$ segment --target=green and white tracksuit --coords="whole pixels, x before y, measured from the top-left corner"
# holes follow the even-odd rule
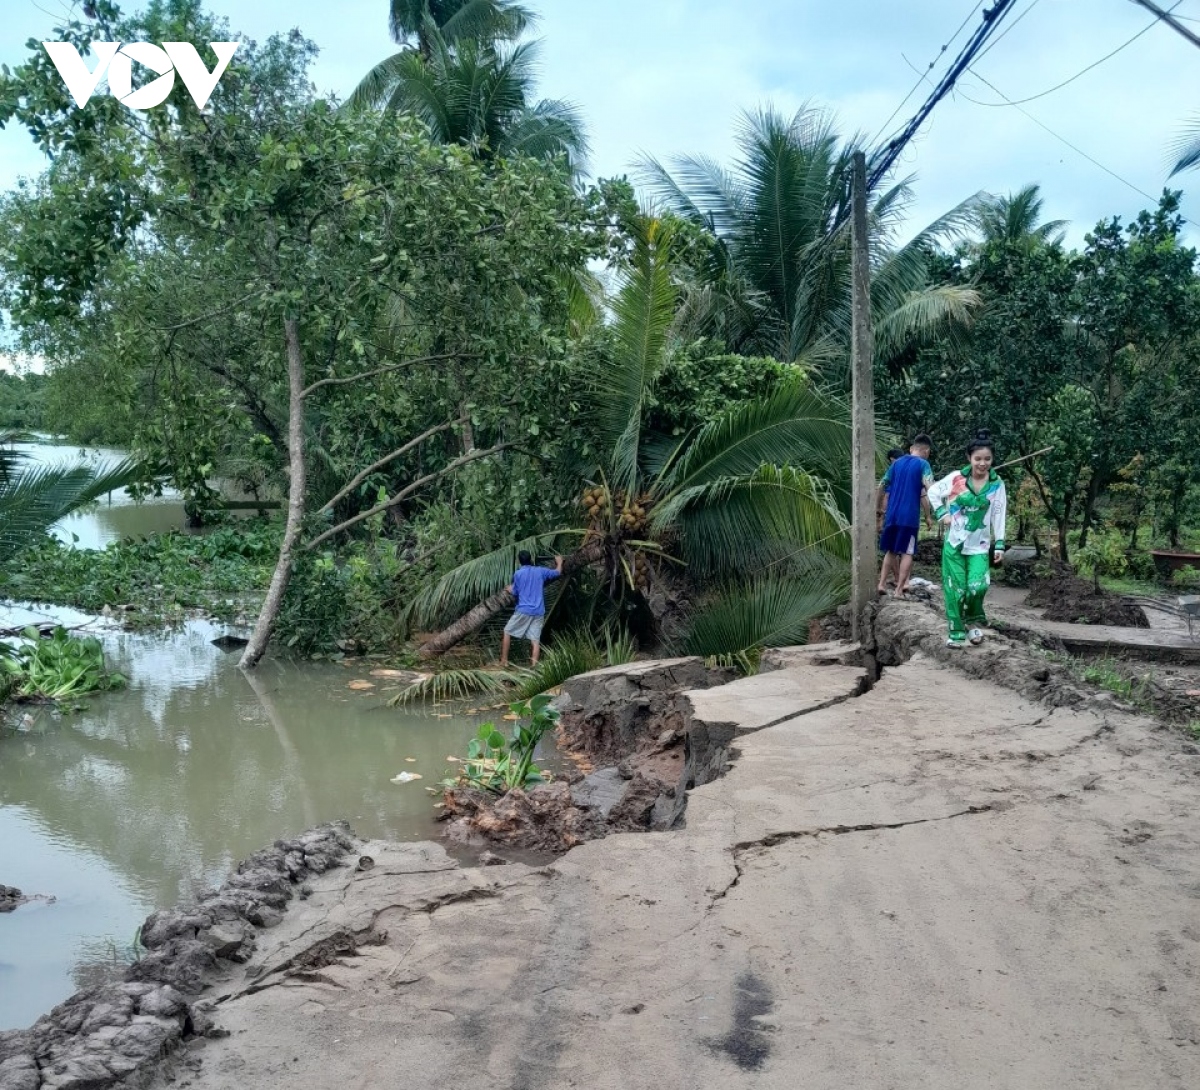
[[[971,477],[970,465],[949,474],[928,488],[928,499],[939,521],[948,514],[952,518],[944,543],[942,562],[943,588],[950,638],[953,642],[965,642],[968,629],[985,625],[984,600],[990,581],[990,553],[1004,550],[1007,506],[1005,485],[993,470],[987,481],[977,492]]]

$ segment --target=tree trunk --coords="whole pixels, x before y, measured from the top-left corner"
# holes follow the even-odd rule
[[[288,505],[284,536],[270,585],[251,638],[239,662],[241,669],[253,669],[266,651],[291,574],[295,549],[300,533],[306,495],[306,477],[303,418],[303,362],[296,318],[285,318],[284,326],[288,366],[289,394],[289,420],[288,429],[289,475]]]
[[[422,659],[428,659],[440,655],[480,628],[489,619],[513,602],[513,596],[506,590],[500,590],[473,608],[448,627],[432,637],[418,648],[418,656]],[[565,558],[563,564],[563,575],[566,576],[601,559],[604,555],[608,541],[603,538],[596,538]]]

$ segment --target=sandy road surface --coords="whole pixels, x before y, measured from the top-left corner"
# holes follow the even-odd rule
[[[460,869],[435,845],[372,845],[373,871],[331,871],[266,939],[246,973],[213,989],[217,1019],[232,1036],[195,1042],[181,1051],[153,1085],[210,1090],[421,1088],[737,1088],[987,1090],[1196,1088],[1200,1078],[1200,757],[1181,754],[1178,738],[1151,723],[1114,712],[1052,710],[918,656],[863,695],[743,736],[730,774],[691,793],[685,829],[669,833],[616,836],[575,849],[552,866]],[[329,935],[357,936],[353,956],[322,957]]]

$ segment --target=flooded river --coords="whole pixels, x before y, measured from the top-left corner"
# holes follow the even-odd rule
[[[0,1029],[25,1026],[90,980],[100,968],[128,957],[137,928],[149,911],[187,899],[195,892],[223,879],[233,863],[275,839],[327,820],[345,817],[361,835],[413,839],[436,836],[434,798],[424,790],[445,774],[447,755],[461,750],[479,718],[392,709],[385,704],[396,682],[370,676],[371,661],[353,664],[266,661],[250,676],[237,670],[237,652],[225,653],[210,642],[229,628],[195,620],[173,633],[145,634],[98,628],[110,666],[130,679],[127,689],[86,699],[82,711],[64,715],[42,707],[17,708],[18,729],[0,730],[0,882],[45,897],[0,916]],[[91,619],[69,611],[0,603],[0,628],[49,617],[74,625]],[[130,530],[116,529],[106,508],[75,518],[70,532],[96,545]],[[399,785],[388,782],[401,771],[418,772],[424,779]],[[165,529],[180,525],[183,509],[177,503]],[[347,688],[357,678],[376,686],[365,692]]]

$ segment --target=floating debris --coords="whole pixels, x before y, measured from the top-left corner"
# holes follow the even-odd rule
[[[392,778],[390,782],[398,784],[402,784],[422,779],[421,774],[404,771]]]

